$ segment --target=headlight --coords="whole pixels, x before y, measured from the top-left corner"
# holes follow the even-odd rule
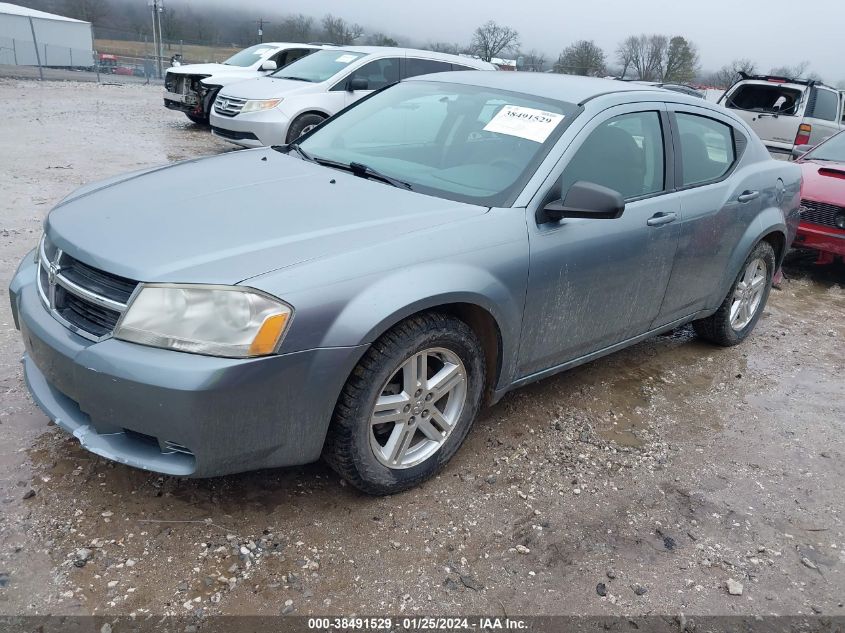
[[[834,220],[834,224],[837,228],[841,229],[845,229],[845,213],[840,213],[835,216]]]
[[[281,103],[283,99],[279,98],[278,99],[260,100],[247,100],[240,113],[246,113],[266,110],[274,108],[280,103]]]
[[[237,287],[192,285],[146,284],[137,294],[115,329],[114,338],[150,346],[208,355],[241,358],[267,355],[276,351],[292,315],[292,308],[276,299],[254,290]]]

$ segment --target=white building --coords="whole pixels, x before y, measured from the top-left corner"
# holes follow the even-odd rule
[[[91,23],[7,3],[0,2],[0,65],[20,65],[35,66],[39,64],[49,67],[89,67],[94,65],[93,54],[93,39]]]

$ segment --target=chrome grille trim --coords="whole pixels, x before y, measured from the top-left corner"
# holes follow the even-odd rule
[[[214,103],[214,109],[216,113],[222,116],[233,117],[240,113],[247,101],[247,99],[219,95]]]
[[[66,254],[60,249],[56,248],[49,249],[53,252],[52,260],[48,255],[46,233],[42,238],[38,251],[38,273],[36,277],[36,284],[40,299],[53,318],[70,330],[86,339],[96,342],[112,337],[113,329],[101,334],[90,332],[65,318],[57,305],[57,288],[62,288],[63,292],[82,302],[116,313],[115,324],[119,321],[125,312],[131,299],[125,304],[100,295],[68,279],[61,274],[62,263],[69,258],[73,262],[77,261]],[[62,309],[74,309],[70,306],[62,306]]]
[[[835,223],[836,216],[840,214],[845,214],[845,207],[838,206],[832,204],[803,199],[800,204],[803,208],[800,221],[829,227],[838,228]]]

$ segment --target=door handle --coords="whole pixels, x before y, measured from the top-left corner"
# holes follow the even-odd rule
[[[675,212],[659,212],[647,220],[647,225],[653,227],[665,225],[675,221],[677,216]]]
[[[743,203],[749,202],[754,200],[758,198],[761,192],[757,191],[753,191],[747,190],[737,197],[738,202]]]

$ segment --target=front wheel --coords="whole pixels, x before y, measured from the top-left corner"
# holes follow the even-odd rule
[[[305,114],[296,118],[291,124],[286,137],[286,143],[292,143],[300,137],[322,123],[326,117],[318,114]]]
[[[197,115],[186,113],[187,118],[188,118],[194,123],[198,125],[206,126],[209,124],[209,120],[206,116]]]
[[[707,340],[721,346],[731,346],[739,344],[750,334],[761,316],[770,292],[775,266],[775,255],[774,250],[769,242],[761,241],[755,248],[747,259],[727,296],[715,314],[692,323],[698,335]]]
[[[432,476],[447,463],[463,442],[479,410],[485,376],[485,363],[480,344],[473,331],[462,321],[441,313],[427,313],[406,320],[385,334],[369,349],[351,375],[340,396],[324,448],[324,458],[336,472],[356,487],[369,494],[392,494],[414,486]]]

